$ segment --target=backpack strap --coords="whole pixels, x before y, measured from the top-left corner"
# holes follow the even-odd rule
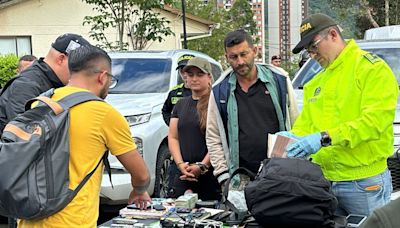
[[[73,199],[80,190],[90,178],[94,173],[97,169],[102,161],[103,161],[104,164],[107,159],[107,163],[109,164],[108,159],[108,149],[104,154],[100,161],[99,161],[94,169],[88,174],[84,177],[84,178],[79,184],[73,191],[73,194],[71,196],[71,200]],[[111,173],[109,173],[110,177],[110,182],[111,180]],[[112,182],[111,183],[112,185]]]

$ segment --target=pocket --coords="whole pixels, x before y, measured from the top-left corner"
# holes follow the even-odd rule
[[[369,178],[359,179],[361,180],[355,180],[354,183],[357,189],[364,192],[378,192],[382,191],[383,187],[383,182],[382,175],[380,174]]]

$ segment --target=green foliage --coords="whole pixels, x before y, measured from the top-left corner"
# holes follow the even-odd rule
[[[243,28],[251,34],[256,34],[256,24],[253,18],[254,15],[247,0],[237,0],[229,11],[217,7],[217,1],[208,1],[208,4],[204,4],[204,1],[200,0],[185,0],[186,12],[202,18],[205,18],[220,25],[212,31],[212,36],[194,40],[188,41],[188,48],[190,49],[199,51],[207,54],[221,63],[226,67],[227,65],[224,56],[224,46],[223,42],[227,33],[236,29]],[[174,0],[173,6],[177,8],[181,8],[181,0]]]
[[[8,80],[16,75],[16,71],[18,64],[18,57],[14,54],[7,54],[9,55],[4,55],[0,56],[0,85],[3,87]]]
[[[147,46],[148,41],[163,41],[165,36],[173,35],[172,31],[168,26],[170,22],[164,17],[160,17],[160,13],[154,9],[161,9],[165,6],[163,5],[171,2],[171,0],[160,1],[154,0],[81,0],[87,3],[93,5],[93,10],[100,14],[93,16],[87,16],[84,18],[83,25],[91,25],[91,30],[88,35],[95,40],[101,42],[100,48],[101,47],[108,50],[127,50],[129,47],[129,42],[134,50],[140,50]],[[106,35],[112,28],[116,28],[118,33],[118,39],[114,41],[109,40]],[[128,34],[128,42],[123,40],[125,33]]]

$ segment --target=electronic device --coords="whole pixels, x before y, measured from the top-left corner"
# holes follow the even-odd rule
[[[136,209],[140,210],[140,208],[135,205],[137,204],[131,204],[126,206],[128,207],[126,208],[131,209]],[[152,205],[148,204],[146,209],[150,209],[152,207],[150,206]]]
[[[155,204],[151,207],[154,207],[152,208],[158,211],[163,211],[167,209],[162,205],[160,204]]]
[[[138,223],[138,220],[134,219],[130,219],[126,218],[117,217],[112,220],[113,224],[123,224],[132,225]]]
[[[362,215],[350,214],[346,217],[347,221],[347,227],[358,227],[366,220],[367,216]]]

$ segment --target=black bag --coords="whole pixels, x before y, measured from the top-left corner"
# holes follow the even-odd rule
[[[319,166],[307,160],[294,158],[272,158],[263,161],[261,169],[253,181],[248,184],[245,189],[245,195],[247,207],[252,215],[260,225],[267,227],[305,227],[309,228],[314,227],[335,227],[334,215],[338,202],[331,190],[331,186],[328,180],[326,180]]]

